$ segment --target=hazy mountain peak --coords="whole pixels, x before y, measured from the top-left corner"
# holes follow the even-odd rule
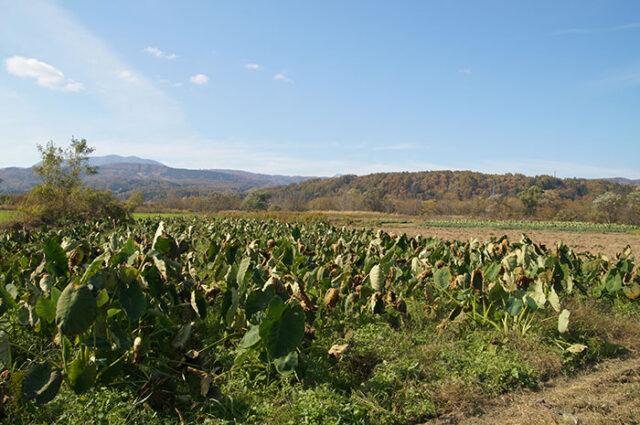
[[[136,164],[159,165],[163,166],[164,164],[154,160],[146,159],[135,156],[105,155],[107,156],[93,156],[89,158],[90,165],[95,166],[100,166],[118,163]]]

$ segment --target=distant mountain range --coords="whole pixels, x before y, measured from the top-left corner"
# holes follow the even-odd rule
[[[101,166],[120,163],[129,164],[142,164],[163,166],[165,165],[157,161],[142,158],[135,156],[133,156],[105,155],[107,156],[90,157],[89,161],[91,166]]]
[[[314,177],[257,174],[239,170],[216,169],[204,170],[173,168],[156,161],[130,156],[126,157],[115,155],[90,157],[90,164],[98,167],[98,174],[86,177],[85,182],[92,186],[101,189],[109,189],[115,193],[125,195],[136,190],[141,190],[147,196],[153,196],[160,192],[175,189],[189,189],[197,192],[216,191],[228,191],[243,192],[253,189],[271,187],[301,182]],[[26,168],[10,167],[0,169],[0,193],[22,193],[28,191],[39,182],[31,167]]]
[[[618,177],[614,178],[605,179],[607,180],[623,184],[627,184],[640,185],[640,179],[630,179],[621,177]]]
[[[320,197],[333,196],[353,188],[365,192],[373,189],[397,199],[424,199],[439,198],[448,193],[455,193],[460,200],[477,196],[489,196],[495,191],[514,195],[521,190],[534,184],[544,188],[562,190],[568,197],[583,196],[579,186],[584,185],[597,192],[614,189],[609,185],[622,184],[640,185],[640,179],[614,178],[596,180],[582,179],[556,179],[548,176],[528,177],[521,175],[490,175],[481,173],[441,171],[404,173],[380,173],[364,176],[340,175],[330,178],[258,174],[239,170],[217,169],[198,170],[169,167],[157,161],[131,156],[108,155],[90,158],[90,164],[98,167],[98,174],[85,177],[86,183],[99,189],[108,189],[117,194],[125,197],[134,191],[142,191],[147,199],[169,192],[176,192],[179,196],[198,195],[214,191],[246,192],[253,189],[266,189],[277,199],[296,193],[306,201]],[[36,185],[38,180],[31,168],[8,167],[0,170],[0,193],[24,193]],[[603,182],[599,187],[597,181]]]

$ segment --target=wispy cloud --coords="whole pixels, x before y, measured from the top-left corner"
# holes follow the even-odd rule
[[[462,69],[461,68],[458,72],[462,74],[472,74],[472,69],[466,68]]]
[[[640,62],[637,62],[628,66],[614,70],[609,71],[609,73],[596,80],[591,82],[592,87],[603,89],[616,89],[636,86],[640,85]]]
[[[588,34],[607,33],[616,32],[635,29],[640,29],[640,22],[634,22],[632,23],[626,24],[607,27],[591,28],[572,28],[559,30],[552,33],[555,35],[567,35]]]
[[[261,70],[262,68],[259,64],[255,63],[248,63],[244,65],[244,68],[250,70]]]
[[[130,71],[128,70],[124,70],[117,72],[117,76],[121,79],[129,83],[134,83],[138,81],[137,77]]]
[[[69,78],[65,78],[64,74],[60,70],[49,64],[38,60],[34,58],[28,58],[20,56],[13,56],[4,60],[5,67],[8,73],[23,78],[31,78],[35,79],[37,85],[50,89],[71,92],[77,92],[84,89],[84,85]]]
[[[190,77],[190,80],[193,84],[200,85],[206,84],[209,80],[209,77],[204,74],[200,73]]]
[[[640,178],[640,172],[636,169],[632,169],[621,167],[605,167],[597,165],[559,161],[532,159],[526,161],[516,158],[509,159],[505,158],[500,161],[487,160],[481,159],[474,162],[474,170],[491,173],[520,173],[531,176],[544,174],[551,175],[555,173],[557,177],[564,178],[580,177],[587,178],[606,178],[617,177]]]
[[[168,85],[172,87],[180,87],[184,84],[181,82],[171,82],[170,80],[166,79],[161,79],[157,81],[162,84]]]
[[[280,72],[282,73],[275,74],[273,77],[274,80],[289,83],[293,83],[293,80],[286,76],[284,72]]]
[[[177,55],[173,53],[169,54],[156,47],[153,47],[149,46],[144,49],[145,52],[158,58],[172,60],[177,59]]]
[[[414,143],[398,143],[400,144],[395,144],[383,146],[374,147],[373,150],[376,151],[403,151],[415,149],[419,146],[418,145]]]

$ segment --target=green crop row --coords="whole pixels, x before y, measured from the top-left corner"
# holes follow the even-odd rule
[[[573,222],[555,221],[520,221],[498,220],[488,220],[461,219],[457,220],[430,220],[417,223],[425,227],[442,227],[465,228],[482,228],[487,227],[508,230],[553,230],[564,231],[587,232],[615,232],[619,233],[634,232],[640,231],[640,226],[622,224],[610,223]]]

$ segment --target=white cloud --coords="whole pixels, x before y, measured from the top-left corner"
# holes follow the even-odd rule
[[[59,70],[51,65],[33,58],[28,58],[20,56],[13,56],[4,60],[5,67],[8,73],[23,78],[34,78],[39,86],[51,89],[72,92],[82,91],[84,87],[82,83],[76,82],[69,78],[65,78],[64,74]]]
[[[157,81],[162,84],[168,85],[172,87],[180,87],[184,84],[181,82],[176,82],[174,83],[167,79],[161,79]]]
[[[203,74],[199,73],[201,74],[197,74],[190,77],[190,81],[195,84],[200,85],[206,84],[209,80],[209,78],[207,75]]]
[[[144,49],[144,51],[158,58],[165,59],[174,60],[172,59],[177,59],[177,55],[173,53],[169,54],[163,51],[156,47],[153,47],[149,46]]]
[[[555,35],[565,35],[586,34],[607,33],[612,32],[616,32],[634,29],[640,29],[640,22],[634,22],[634,23],[612,26],[608,27],[592,28],[574,28],[559,30],[552,33]]]
[[[472,72],[472,70],[468,68],[463,68],[465,69],[461,69],[460,68],[459,73],[466,74],[471,74]]]
[[[136,76],[130,71],[126,70],[122,70],[117,73],[118,77],[127,82],[132,83],[137,82],[138,80]]]
[[[244,68],[250,70],[259,70],[263,68],[258,64],[254,63],[253,63],[248,63],[244,65]]]
[[[279,73],[273,76],[273,78],[274,80],[281,81],[288,83],[293,83],[293,80],[292,80],[285,75],[285,73]]]

